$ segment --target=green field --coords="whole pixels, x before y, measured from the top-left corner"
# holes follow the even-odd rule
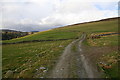
[[[46,71],[49,72],[53,67],[61,54],[66,46],[72,41],[76,39],[74,38],[80,37],[83,32],[85,32],[88,36],[92,34],[92,33],[111,32],[117,32],[118,30],[118,19],[113,19],[109,20],[97,22],[83,24],[66,26],[65,27],[57,28],[51,30],[40,32],[26,36],[23,37],[10,40],[6,40],[2,42],[5,43],[11,43],[24,41],[41,40],[58,40],[60,41],[54,41],[36,42],[23,43],[13,44],[9,44],[3,45],[3,52],[2,57],[3,63],[2,68],[3,66],[2,72],[3,70],[3,77],[11,77],[18,78],[23,77],[21,78],[41,77],[45,77]],[[99,39],[86,39],[84,43],[84,45],[86,45],[90,47],[93,46],[101,46],[99,47],[108,46],[108,47],[111,46],[116,47],[118,44],[118,36],[120,35],[114,35],[110,36],[102,37]],[[116,73],[115,67],[113,67],[110,73],[110,71],[109,71],[110,75],[106,72],[107,77],[115,77],[113,76],[109,76],[112,75],[114,74],[112,73]],[[113,57],[115,57],[119,56],[115,54],[116,51],[112,51],[114,52],[108,53],[103,57],[106,57],[110,55],[111,54],[115,56]],[[100,56],[98,61],[102,61],[104,60],[102,56]],[[44,67],[45,69],[46,70],[39,69],[40,67]],[[68,40],[59,40],[60,39],[70,39]],[[109,56],[108,60],[111,59]],[[115,65],[116,66],[117,66],[116,62]],[[38,74],[39,73],[41,74]],[[36,75],[37,74],[39,75]]]
[[[98,39],[88,39],[87,43],[88,41],[87,45],[88,44],[92,46],[114,46],[119,45],[118,42],[118,38],[120,38],[120,36],[118,35],[111,35],[107,36],[104,36]]]
[[[71,40],[67,40],[65,41],[59,41],[43,42],[27,43],[21,44],[7,45],[3,45],[3,55],[2,53],[3,57],[2,56],[3,64],[3,77],[9,77],[20,78],[20,77],[24,78],[39,77],[43,77],[45,73],[41,70],[42,71],[38,72],[37,69],[39,70],[40,67],[45,67],[47,71],[52,68],[52,67],[56,62],[58,58],[61,54],[62,53],[64,48],[71,42]],[[7,74],[5,73],[10,71],[9,70],[13,72],[13,74]],[[35,74],[40,73],[42,74],[37,75]]]

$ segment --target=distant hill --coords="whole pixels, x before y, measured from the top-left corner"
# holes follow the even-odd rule
[[[4,40],[10,40],[11,39],[20,37],[28,35],[28,32],[23,32],[14,30],[6,29],[1,29],[0,32],[2,35],[1,39]]]
[[[38,31],[29,31],[32,32],[40,32]]]
[[[15,30],[5,29],[1,29],[0,32],[1,35],[2,33],[2,37],[0,39],[5,40],[10,40],[10,39],[22,37],[28,35],[38,32],[40,31],[37,31],[25,32]]]

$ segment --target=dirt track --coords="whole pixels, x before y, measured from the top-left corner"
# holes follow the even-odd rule
[[[90,64],[90,62],[89,64],[82,52],[81,44],[84,39],[85,39],[86,35],[84,34],[83,34],[80,39],[78,39],[69,44],[65,49],[63,54],[61,56],[58,62],[54,68],[51,73],[48,77],[49,78],[98,78],[99,76],[100,75],[96,74],[97,69],[96,71]],[[74,46],[74,50],[73,48]]]

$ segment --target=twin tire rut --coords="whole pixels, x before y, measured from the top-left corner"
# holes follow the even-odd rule
[[[92,67],[85,58],[85,57],[82,52],[81,44],[84,39],[85,39],[86,35],[84,34],[83,34],[80,39],[78,39],[69,44],[65,49],[58,62],[54,68],[51,73],[48,77],[49,78],[97,78],[97,74],[96,76],[95,74]],[[75,50],[72,49],[74,45],[75,49]]]

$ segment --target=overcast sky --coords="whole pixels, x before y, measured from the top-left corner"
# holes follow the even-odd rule
[[[45,30],[57,27],[68,25],[72,24],[85,22],[97,20],[114,17],[118,17],[118,1],[120,0],[0,0],[0,28],[8,29],[12,29],[24,31],[35,31],[33,30],[40,31]]]

